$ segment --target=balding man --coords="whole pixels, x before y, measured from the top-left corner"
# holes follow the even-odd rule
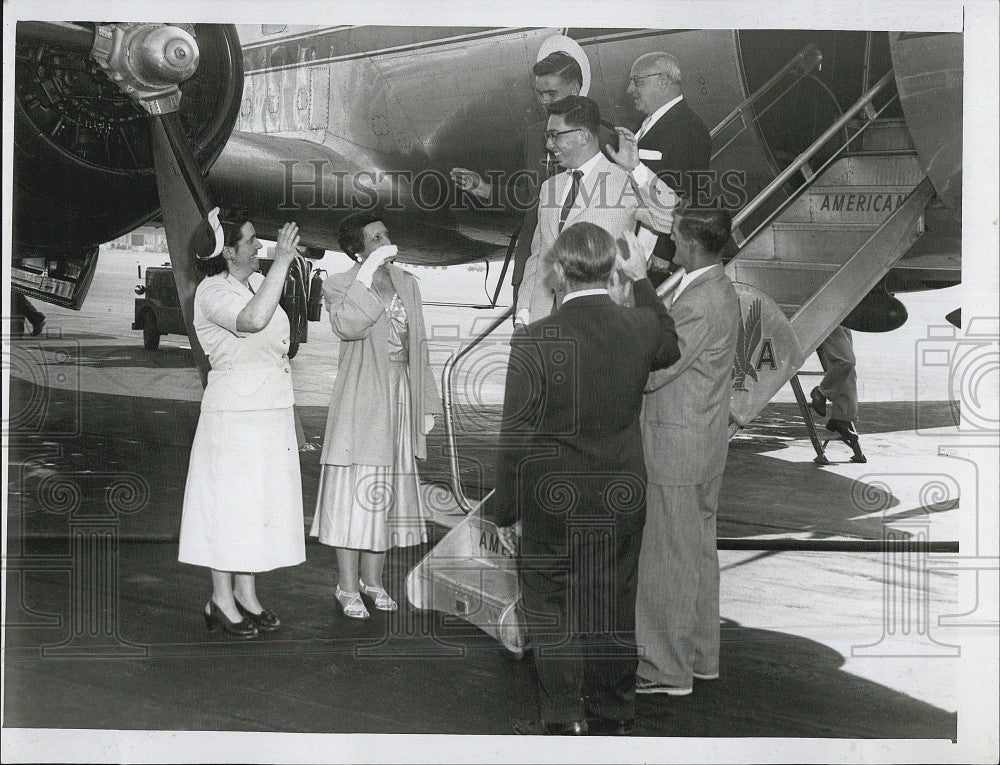
[[[697,203],[702,200],[695,199],[697,178],[692,171],[708,171],[711,153],[711,140],[708,129],[695,112],[691,110],[681,93],[682,77],[680,66],[672,55],[662,52],[653,52],[639,57],[632,65],[627,92],[633,98],[636,110],[647,115],[636,134],[641,160],[672,189],[689,203]],[[670,237],[659,236],[652,254],[661,261],[672,261],[675,249]],[[665,268],[665,263],[653,261],[650,267]],[[654,272],[651,276],[654,284],[658,281]],[[647,234],[639,240],[652,237]]]

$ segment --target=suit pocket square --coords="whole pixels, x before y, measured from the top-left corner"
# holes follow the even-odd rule
[[[662,160],[662,153],[661,151],[646,149],[639,149],[639,156],[640,160]]]

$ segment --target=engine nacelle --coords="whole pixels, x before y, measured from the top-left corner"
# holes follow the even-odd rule
[[[40,41],[36,35],[18,37],[16,48],[14,137],[14,253],[39,250],[51,253],[92,247],[113,239],[156,217],[160,211],[150,141],[150,115],[123,93],[92,57],[56,39]],[[181,85],[180,118],[200,167],[205,173],[223,149],[238,116],[243,86],[242,54],[234,25],[195,24],[182,26],[196,40],[200,58],[196,72]]]

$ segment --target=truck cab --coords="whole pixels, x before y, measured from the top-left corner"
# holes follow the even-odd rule
[[[161,336],[170,334],[187,335],[172,269],[167,262],[162,266],[146,267],[144,283],[137,285],[133,330],[142,330],[144,348],[151,351],[157,350]],[[288,316],[290,326],[289,359],[297,354],[299,344],[307,341],[308,321],[319,321],[322,302],[322,269],[313,272],[313,263],[301,255],[296,257],[289,270],[279,304]],[[260,258],[260,270],[266,274],[273,260]]]

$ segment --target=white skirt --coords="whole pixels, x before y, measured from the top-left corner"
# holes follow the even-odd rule
[[[271,410],[201,412],[193,444],[185,491],[178,557],[180,561],[223,571],[260,572],[297,564],[306,560],[300,471],[292,407]]]

